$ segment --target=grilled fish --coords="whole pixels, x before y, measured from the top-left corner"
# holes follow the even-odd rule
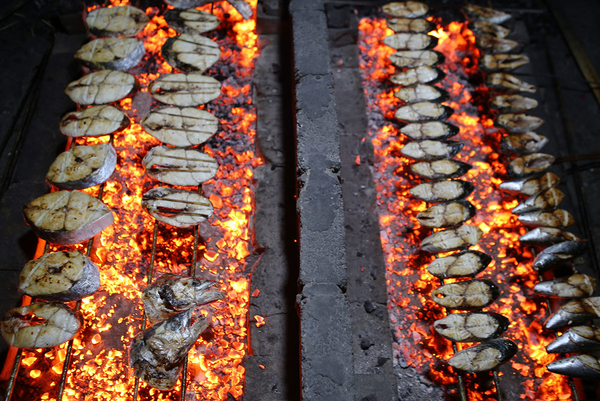
[[[496,339],[463,350],[456,353],[448,362],[453,367],[460,370],[468,372],[480,372],[494,369],[512,358],[518,351],[516,344],[509,340],[505,339]]]
[[[448,99],[448,92],[434,86],[423,84],[418,84],[416,85],[407,87],[403,87],[394,93],[395,97],[407,103],[421,102],[425,101],[442,102]]]
[[[87,137],[107,135],[122,130],[130,125],[130,119],[120,110],[113,106],[105,105],[90,107],[81,111],[69,112],[62,119],[60,125],[61,132],[65,135],[71,137]]]
[[[483,50],[493,54],[498,53],[506,53],[510,52],[518,47],[519,43],[513,40],[509,39],[499,38],[493,35],[479,35],[476,39],[477,45]]]
[[[199,106],[220,97],[221,85],[216,79],[197,73],[189,73],[187,74],[163,74],[151,83],[148,88],[151,95],[159,101],[168,104],[185,107],[190,106]]]
[[[217,0],[163,0],[168,4],[178,9],[189,9],[198,7],[204,5],[213,3]],[[253,14],[252,8],[243,0],[227,0],[228,3],[236,9],[245,20],[247,20],[251,18]]]
[[[459,313],[451,314],[444,318],[435,321],[433,325],[435,331],[443,337],[454,342],[479,342],[486,341],[497,338],[505,332],[509,325],[509,320],[502,315],[495,313],[488,313],[471,312],[467,313]]]
[[[452,201],[466,198],[473,190],[474,186],[470,182],[459,180],[452,180],[448,181],[428,182],[417,185],[409,190],[411,194],[421,200],[432,203],[444,201]]]
[[[564,241],[544,249],[537,255],[533,263],[534,269],[541,272],[561,266],[584,253],[586,248],[586,243],[582,241]]]
[[[220,23],[218,17],[210,13],[192,8],[184,10],[175,9],[168,10],[164,15],[166,21],[168,25],[179,33],[204,33],[217,28]]]
[[[153,326],[136,335],[132,342],[129,354],[130,365],[134,370],[134,374],[149,385],[160,390],[169,390],[173,389],[182,370],[185,357],[199,337],[209,324],[206,318],[200,317],[195,320],[192,319],[192,310],[187,310]]]
[[[445,252],[467,248],[478,243],[484,233],[478,227],[467,225],[463,225],[463,226],[434,233],[427,237],[421,242],[420,246],[423,251],[434,253]]]
[[[404,68],[413,68],[423,66],[434,66],[443,63],[444,57],[441,53],[431,50],[422,50],[418,51],[399,51],[391,55],[390,56],[390,60],[395,67]]]
[[[94,294],[99,288],[101,283],[99,269],[91,260],[78,251],[64,251],[45,254],[39,258],[27,262],[21,272],[19,280],[19,290],[29,296],[52,300],[60,300],[67,301],[78,300]]]
[[[187,149],[159,146],[153,148],[147,153],[142,162],[149,176],[159,181],[173,185],[186,186],[196,186],[210,179],[216,174],[218,167],[218,163],[210,156],[204,153],[194,149]]]
[[[567,211],[562,209],[558,209],[551,212],[535,212],[523,214],[518,216],[518,220],[526,226],[535,227],[565,228],[574,224],[575,220],[571,214]]]
[[[124,6],[117,6],[109,8],[98,8],[89,12],[86,18],[86,24],[89,30],[93,35],[101,37],[131,37],[136,35],[141,32],[149,21],[148,16],[140,9],[128,5]]]
[[[390,77],[390,81],[395,84],[405,86],[416,84],[423,84],[430,83],[432,84],[441,80],[446,76],[439,68],[425,65],[414,68],[409,68]]]
[[[434,161],[422,161],[414,163],[409,166],[412,172],[424,178],[436,180],[455,178],[465,174],[472,166],[463,162],[452,160],[438,160]]]
[[[459,133],[459,129],[456,126],[442,122],[436,121],[431,122],[419,123],[414,123],[406,125],[400,129],[400,132],[414,140],[434,139],[441,140],[454,136]]]
[[[496,285],[488,280],[470,280],[446,284],[432,291],[431,296],[434,302],[449,309],[470,310],[479,309],[488,306],[498,297],[500,293]]]
[[[465,277],[469,277],[474,276],[485,269],[493,259],[490,256],[481,252],[470,250],[466,250],[449,256],[437,258],[428,265],[427,269],[430,274],[441,279]]]
[[[530,197],[512,209],[512,214],[520,214],[529,213],[537,211],[546,211],[554,209],[561,203],[565,196],[565,194],[560,190],[556,188],[551,188],[542,191]]]
[[[420,2],[414,1],[408,1],[404,2],[393,2],[383,5],[382,9],[384,13],[393,17],[413,18],[417,18],[425,15],[429,11],[429,7],[425,4]]]
[[[441,105],[437,103],[427,102],[417,102],[400,107],[395,113],[395,117],[396,119],[408,122],[422,122],[440,120],[446,119],[453,114],[453,111],[450,107]]]
[[[98,185],[106,181],[112,174],[115,169],[117,160],[116,151],[110,143],[85,146],[77,146],[60,154],[51,165],[46,176],[46,180],[57,187],[70,190],[77,189],[82,189]]]
[[[463,145],[461,142],[451,141],[444,141],[424,140],[422,141],[413,141],[403,146],[400,150],[402,154],[408,157],[419,160],[436,160],[452,158],[454,156],[462,149]]]
[[[480,64],[482,69],[489,72],[502,71],[510,71],[516,69],[529,63],[530,61],[528,57],[523,55],[517,54],[488,54],[483,56],[480,60]]]
[[[164,107],[154,109],[142,120],[141,124],[145,131],[165,144],[181,147],[186,147],[195,146],[204,143],[217,131],[219,124],[218,119],[207,111],[189,107],[184,108],[172,107]]]
[[[567,241],[577,241],[581,242],[586,241],[581,239],[569,232],[558,229],[546,227],[538,227],[521,236],[519,239],[522,244],[548,246],[558,244]]]
[[[392,48],[398,50],[421,50],[430,49],[436,46],[438,42],[437,38],[423,33],[398,33],[388,36],[383,39],[383,43]]]
[[[417,18],[414,19],[410,18],[403,18],[391,18],[386,20],[388,28],[392,29],[395,32],[404,32],[425,33],[431,31],[434,25],[425,19]]]
[[[168,38],[161,49],[161,53],[165,59],[170,65],[179,70],[185,72],[205,72],[219,60],[221,52],[218,44],[198,33],[185,33],[176,37]]]
[[[508,132],[513,133],[523,133],[528,131],[532,131],[538,129],[544,122],[544,120],[538,117],[522,114],[500,114],[496,120],[496,125],[500,127],[505,128]]]
[[[98,199],[80,191],[56,191],[37,198],[25,205],[23,211],[26,222],[40,238],[52,243],[67,245],[75,244],[91,238],[112,224],[114,220],[112,211]]]
[[[132,94],[137,89],[138,84],[134,76],[124,72],[109,70],[103,70],[88,74],[77,80],[70,83],[65,90],[65,93],[76,103],[83,105],[105,104],[114,102],[122,99]]]
[[[563,277],[538,283],[534,286],[534,292],[550,297],[565,298],[581,298],[591,296],[595,290],[596,286],[596,282],[595,278],[584,274],[577,274],[566,277]]]
[[[163,187],[157,187],[147,192],[143,195],[142,202],[142,206],[156,219],[166,224],[176,227],[188,227],[200,224],[212,215],[213,211],[213,207],[210,201],[196,192],[192,192],[183,190]]]
[[[508,175],[518,178],[521,178],[539,173],[550,167],[555,160],[554,156],[547,154],[537,153],[527,155],[518,157],[512,160],[507,167]]]
[[[594,380],[600,380],[600,359],[590,355],[584,354],[577,355],[552,362],[547,365],[547,369],[551,372],[583,379]]]
[[[434,228],[446,228],[455,226],[463,223],[473,217],[476,213],[476,208],[469,202],[464,200],[462,201],[454,201],[435,204],[427,209],[417,214],[417,220],[424,226]]]
[[[486,35],[491,35],[501,39],[507,37],[511,30],[505,27],[488,21],[479,20],[472,23],[472,28],[477,34]]]
[[[496,24],[500,24],[512,18],[511,14],[506,13],[486,7],[480,6],[473,4],[467,4],[463,9],[467,14],[470,17],[474,20],[479,21],[483,21],[490,22]]]
[[[588,352],[600,350],[600,329],[587,326],[576,326],[569,329],[562,335],[558,337],[552,342],[546,346],[546,351],[549,353],[573,353]]]
[[[486,81],[488,87],[502,91],[517,92],[522,92],[535,93],[537,88],[533,85],[524,82],[519,79],[513,75],[506,73],[494,73],[487,76]]]
[[[533,195],[543,190],[555,187],[560,184],[560,177],[550,171],[533,177],[524,178],[519,180],[504,182],[499,185],[499,188],[507,193],[514,194]]]
[[[549,316],[544,325],[545,328],[549,330],[558,330],[571,325],[579,325],[593,319],[600,317],[600,297],[592,297],[590,298],[573,300],[568,302],[559,308],[556,312]]]
[[[100,38],[92,41],[82,46],[76,53],[74,57],[82,62],[82,64],[92,69],[99,70],[116,70],[125,71],[137,65],[141,60],[145,54],[145,50],[143,42],[133,38]]]
[[[517,94],[507,94],[501,95],[493,96],[491,100],[491,105],[502,113],[519,113],[527,111],[536,108],[538,104],[537,100],[530,98],[525,97]]]
[[[2,335],[10,346],[21,348],[44,348],[57,346],[68,341],[74,337],[80,329],[82,319],[79,313],[68,308],[60,303],[53,303],[37,302],[29,305],[15,308],[9,311],[2,319],[0,323]]]
[[[142,298],[145,314],[151,326],[179,313],[195,307],[204,304],[221,299],[225,296],[224,292],[218,290],[218,283],[189,277],[178,276],[171,274],[164,274],[157,279],[143,290]]]
[[[519,134],[514,134],[503,137],[500,143],[501,149],[504,153],[519,154],[526,154],[539,152],[548,142],[547,137],[531,132],[527,132]]]

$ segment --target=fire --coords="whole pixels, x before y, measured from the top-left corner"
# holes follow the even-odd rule
[[[443,54],[447,59],[441,67],[448,76],[436,85],[447,91],[451,97],[444,104],[456,110],[448,121],[461,129],[455,139],[465,144],[456,159],[470,164],[474,167],[461,178],[474,184],[476,190],[467,198],[479,211],[468,223],[479,227],[485,233],[481,243],[473,248],[494,257],[494,261],[478,277],[496,282],[504,290],[499,299],[486,309],[507,316],[511,323],[505,336],[519,345],[520,350],[517,356],[499,370],[500,376],[512,376],[511,383],[521,382],[517,391],[523,399],[544,401],[570,399],[571,391],[564,376],[550,374],[544,366],[556,358],[546,353],[545,347],[554,337],[540,325],[548,315],[541,298],[532,296],[532,288],[538,277],[530,266],[534,255],[527,249],[520,246],[518,239],[526,230],[510,212],[519,200],[503,195],[497,188],[505,169],[498,153],[500,134],[493,126],[494,112],[488,108],[489,92],[477,63],[481,55],[475,45],[475,38],[465,23],[453,22],[446,26],[439,25],[429,34],[440,39],[435,49]],[[366,18],[360,21],[360,59],[369,117],[370,138],[374,146],[375,160],[373,170],[378,196],[382,246],[385,255],[390,319],[396,340],[394,347],[395,356],[415,367],[431,381],[451,391],[456,388],[457,376],[446,362],[454,353],[450,342],[438,336],[431,327],[434,321],[445,316],[445,309],[434,303],[428,294],[441,283],[427,272],[426,267],[435,257],[419,250],[419,243],[432,232],[418,223],[415,215],[428,206],[411,196],[408,190],[421,181],[407,168],[411,160],[399,156],[398,150],[409,141],[401,133],[393,114],[402,102],[393,96],[395,89],[388,79],[395,71],[388,56],[396,51],[383,44],[382,39],[392,34],[384,19]],[[485,389],[480,379],[487,380],[489,374],[465,375],[469,400],[496,400],[495,390]],[[471,345],[458,345],[459,350]]]

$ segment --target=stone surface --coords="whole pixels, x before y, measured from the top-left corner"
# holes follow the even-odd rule
[[[298,389],[290,386],[285,386],[286,383],[295,382],[298,376],[290,376],[288,370],[286,370],[286,361],[279,356],[250,356],[246,358],[246,379],[244,391],[244,400],[249,401],[300,401]]]
[[[319,11],[297,11],[292,13],[293,40],[294,54],[294,73],[297,79],[306,75],[326,75],[330,73],[328,47],[324,45],[328,40],[326,28],[326,21],[324,13]],[[294,3],[290,4],[290,12],[293,9]]]

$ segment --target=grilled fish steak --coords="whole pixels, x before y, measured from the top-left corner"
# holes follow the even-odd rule
[[[564,241],[544,249],[537,255],[533,263],[533,268],[538,271],[542,272],[551,269],[562,266],[577,257],[583,254],[586,248],[586,243],[582,241]]]
[[[462,201],[454,201],[435,204],[427,209],[417,214],[417,219],[423,226],[435,228],[446,228],[455,226],[463,223],[473,217],[476,213],[476,208],[469,202],[464,200]]]
[[[400,88],[394,95],[397,98],[407,103],[422,102],[424,101],[441,102],[445,101],[448,97],[447,92],[434,86],[422,84],[418,84],[413,86]]]
[[[425,140],[421,141],[416,141],[410,142],[402,147],[399,152],[408,157],[419,160],[434,160],[447,159],[453,157],[462,149],[463,145],[462,143],[454,141],[446,141]]]
[[[457,228],[449,229],[434,233],[423,240],[420,245],[421,249],[427,252],[434,253],[444,252],[461,249],[477,244],[484,233],[477,227],[468,225],[464,225]]]
[[[384,13],[393,17],[413,18],[417,18],[425,15],[429,11],[429,7],[425,4],[420,2],[414,1],[408,1],[404,2],[392,2],[385,4],[382,8]]]
[[[427,269],[432,275],[441,279],[465,277],[470,277],[474,276],[485,269],[493,259],[490,256],[478,251],[466,250],[449,256],[437,258],[428,265]]]
[[[547,154],[537,153],[527,155],[518,157],[512,160],[507,167],[508,175],[513,177],[520,178],[536,174],[541,172],[550,167],[555,160],[554,156]]]
[[[25,205],[23,209],[25,220],[39,237],[49,242],[64,245],[72,245],[91,238],[112,224],[114,220],[112,211],[98,199],[80,191],[56,191],[37,198]]]
[[[388,28],[392,29],[395,32],[404,32],[425,33],[430,31],[433,29],[433,25],[425,19],[417,18],[407,18],[400,17],[396,18],[391,18],[386,20]]]
[[[137,65],[141,60],[145,54],[145,50],[143,42],[133,38],[100,38],[92,41],[82,46],[76,53],[74,57],[82,62],[82,64],[92,69],[101,70],[114,70],[125,71]]]
[[[78,300],[94,294],[99,288],[101,283],[99,269],[89,258],[77,251],[64,251],[45,254],[39,258],[27,262],[21,272],[19,280],[19,290],[27,295],[48,300],[60,300],[67,301]]]
[[[164,16],[168,26],[180,33],[204,33],[217,28],[220,23],[218,17],[210,13],[192,8],[184,10],[173,9],[167,11]]]
[[[196,192],[192,192],[183,190],[163,187],[157,187],[147,192],[143,195],[142,202],[142,206],[156,219],[166,224],[176,227],[188,227],[200,224],[213,214],[213,207],[210,201]]]
[[[178,9],[188,9],[197,7],[208,4],[214,3],[217,0],[163,0],[168,4]],[[228,3],[236,9],[245,20],[247,20],[251,18],[253,14],[252,8],[243,0],[227,0]]]
[[[53,347],[69,341],[76,335],[80,328],[82,319],[80,314],[59,303],[36,302],[29,305],[15,308],[9,311],[2,319],[0,324],[2,335],[10,346],[21,348],[40,348]]]
[[[600,350],[600,329],[588,326],[576,326],[569,329],[562,335],[558,337],[552,342],[546,346],[546,351],[549,353],[573,353],[588,352]]]
[[[551,212],[546,212],[542,211],[522,214],[518,216],[518,220],[526,226],[535,227],[565,228],[574,224],[575,220],[571,214],[567,211],[562,209],[558,209]]]
[[[423,50],[432,48],[436,46],[438,42],[437,38],[423,33],[398,33],[388,36],[383,39],[383,43],[392,48],[398,50]]]
[[[428,182],[420,184],[410,189],[410,194],[424,201],[433,203],[437,202],[457,200],[465,198],[473,191],[474,187],[470,182],[459,180],[449,180],[451,181]]]
[[[600,297],[592,297],[589,298],[574,300],[568,302],[559,308],[556,312],[549,316],[544,325],[545,328],[549,330],[558,330],[571,325],[579,325],[593,319],[600,317]]]
[[[591,296],[595,290],[596,286],[596,282],[595,278],[584,274],[575,274],[567,277],[563,277],[538,283],[534,286],[534,292],[550,297],[565,298],[579,298]]]
[[[51,165],[46,176],[46,180],[57,187],[70,190],[77,189],[82,189],[98,185],[106,181],[112,174],[116,166],[117,158],[116,151],[110,143],[85,146],[77,146],[60,154]]]
[[[210,179],[216,174],[218,167],[216,160],[207,154],[194,149],[187,149],[159,146],[153,148],[147,153],[142,162],[148,174],[153,178],[159,181],[174,185],[185,186],[196,186]]]
[[[530,59],[526,56],[518,54],[487,54],[480,59],[480,64],[482,69],[490,72],[501,71],[510,71],[516,69],[525,65],[529,63]]]
[[[562,359],[552,362],[547,365],[547,369],[551,372],[578,378],[592,380],[600,380],[600,359],[590,355],[585,354],[582,354]]]
[[[435,331],[443,337],[454,342],[479,342],[486,341],[497,338],[505,332],[509,325],[509,320],[502,315],[495,313],[491,313],[470,312],[468,313],[459,313],[451,314],[444,318],[435,321],[433,325]]]
[[[419,84],[434,83],[443,79],[446,75],[439,68],[425,65],[414,68],[410,68],[395,74],[390,77],[391,82],[398,85],[407,86],[419,83]]]
[[[544,120],[538,117],[522,114],[500,114],[496,120],[496,123],[499,127],[504,128],[511,133],[523,133],[528,131],[532,131],[538,129],[544,122]]]
[[[543,147],[548,143],[548,138],[533,132],[526,132],[519,134],[514,134],[503,137],[500,142],[501,150],[506,153],[517,154],[527,154],[540,152]]]
[[[76,103],[83,105],[105,104],[114,102],[122,99],[133,93],[137,88],[137,82],[134,76],[121,71],[103,70],[86,75],[79,79],[70,83],[65,90],[65,93]]]
[[[529,213],[537,211],[547,211],[555,209],[562,201],[566,195],[562,191],[556,188],[549,188],[538,193],[530,197],[512,209],[512,214],[520,214]]]
[[[90,107],[81,111],[77,111],[68,113],[62,118],[60,125],[61,132],[65,135],[71,137],[89,137],[106,135],[114,133],[123,129],[130,125],[130,119],[120,110],[114,106],[106,105],[99,105]]]
[[[433,290],[431,294],[433,301],[440,305],[450,309],[469,310],[479,309],[490,305],[499,295],[499,291],[495,284],[487,280],[470,280],[446,284]]]
[[[395,118],[407,122],[420,122],[440,120],[445,119],[454,113],[450,107],[441,105],[437,103],[427,102],[416,102],[418,103],[413,103],[400,107],[395,113]]]
[[[142,299],[144,303],[144,311],[151,325],[155,324],[179,313],[195,307],[204,304],[221,299],[225,296],[224,292],[218,290],[218,283],[189,277],[178,276],[171,274],[164,274],[157,279],[143,290]]]
[[[161,52],[166,61],[172,66],[177,69],[184,72],[204,72],[216,63],[219,59],[221,52],[218,44],[198,33],[185,33],[176,37],[168,38],[162,48]]]
[[[505,94],[503,95],[497,95],[492,97],[491,102],[492,107],[496,108],[502,113],[519,113],[534,109],[538,106],[537,100],[519,95],[520,94]]]
[[[448,362],[453,367],[460,370],[468,372],[479,372],[488,371],[493,369],[508,361],[515,355],[518,350],[516,344],[509,340],[503,339],[496,339],[463,350],[456,353]]]
[[[487,76],[486,81],[488,87],[499,90],[503,91],[518,92],[524,92],[535,93],[537,88],[533,85],[526,83],[522,81],[518,78],[513,75],[506,73],[492,73]]]
[[[493,54],[498,53],[506,53],[510,52],[518,47],[519,43],[513,40],[509,39],[499,38],[493,35],[484,35],[486,34],[477,36],[476,41],[477,45],[483,50]]]
[[[89,30],[93,35],[101,37],[131,37],[136,35],[141,32],[150,20],[146,14],[140,9],[128,5],[124,6],[117,6],[109,8],[98,8],[89,12],[86,18],[86,24]]]
[[[434,66],[443,63],[444,57],[441,53],[431,50],[417,50],[413,51],[399,51],[391,55],[390,56],[390,60],[395,67],[404,68],[413,68],[423,66]]]
[[[546,227],[538,227],[528,232],[520,237],[519,240],[522,244],[548,246],[558,244],[567,241],[575,241],[582,242],[585,240],[582,240],[575,235],[569,232],[558,229]]]
[[[496,24],[488,21],[479,20],[472,23],[472,28],[475,33],[479,35],[491,35],[501,39],[507,37],[511,30],[501,25]]]
[[[436,180],[452,178],[458,177],[466,173],[472,166],[463,162],[452,160],[447,160],[428,161],[422,161],[414,163],[409,166],[414,173],[424,178]]]
[[[467,4],[463,9],[467,14],[471,18],[476,21],[484,21],[496,24],[500,24],[512,18],[511,14],[506,13],[487,7],[480,6],[473,4]]]
[[[172,107],[161,107],[153,110],[143,119],[141,123],[145,131],[165,144],[181,147],[186,147],[195,146],[204,143],[217,131],[219,124],[218,119],[207,111],[189,107],[184,108]]]
[[[456,126],[442,122],[436,121],[431,122],[419,123],[412,123],[405,126],[400,129],[400,132],[412,139],[416,140],[433,139],[442,140],[454,136],[459,133],[459,129]]]
[[[533,177],[529,177],[518,180],[504,182],[499,185],[500,189],[508,193],[514,194],[533,195],[543,190],[556,187],[560,184],[560,177],[550,171]]]
[[[163,74],[155,80],[149,85],[148,89],[152,96],[159,101],[164,103],[183,107],[196,106],[212,101],[220,96],[221,89],[221,85],[216,79],[197,73],[190,73],[186,74]]]

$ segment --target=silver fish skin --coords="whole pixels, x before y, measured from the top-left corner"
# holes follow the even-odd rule
[[[397,33],[392,35],[388,36],[383,39],[383,43],[396,50],[423,50],[430,49],[436,46],[438,42],[438,39],[424,33]]]
[[[541,211],[522,214],[518,216],[518,220],[525,225],[531,227],[565,228],[574,224],[575,220],[571,214],[567,211],[562,209],[558,209],[550,212]]]
[[[399,151],[405,156],[418,160],[424,160],[428,161],[435,160],[448,159],[453,157],[460,152],[463,146],[462,142],[452,141],[446,141],[425,140],[421,141],[412,141],[402,147]]]
[[[486,268],[493,259],[488,255],[478,251],[469,250],[465,250],[449,256],[437,258],[428,265],[427,269],[430,274],[441,279],[467,277],[475,276]]]
[[[582,241],[564,241],[544,249],[537,255],[533,263],[533,268],[540,272],[546,271],[561,266],[575,258],[583,254],[586,248],[586,243]]]
[[[399,17],[397,18],[390,18],[386,20],[387,26],[395,32],[404,32],[423,33],[427,33],[433,29],[433,24],[425,19],[419,18],[407,18]]]
[[[21,272],[19,280],[19,291],[31,296],[48,300],[57,300],[68,301],[79,300],[92,295],[99,289],[101,283],[99,269],[89,258],[77,251],[63,251],[45,254],[39,258],[27,262]]]
[[[466,163],[454,160],[442,159],[444,160],[426,161],[422,161],[414,163],[409,166],[412,172],[426,179],[438,180],[456,178],[461,176],[473,167]]]
[[[463,9],[467,14],[471,18],[476,21],[484,21],[496,24],[501,24],[513,17],[509,14],[487,7],[480,6],[473,4],[467,4]]]
[[[148,175],[159,181],[174,185],[185,186],[197,186],[215,176],[219,166],[215,159],[207,154],[194,149],[186,149],[161,146],[151,148],[142,161]]]
[[[494,302],[500,294],[498,287],[489,280],[470,280],[446,284],[432,291],[431,296],[432,300],[440,305],[450,309],[463,310],[474,310],[483,308]]]
[[[217,16],[207,12],[191,8],[186,10],[174,9],[168,10],[164,15],[166,21],[168,25],[179,33],[204,33],[212,30],[218,27],[220,21]]]
[[[545,296],[561,298],[581,298],[590,296],[594,293],[596,286],[596,282],[595,278],[584,274],[576,274],[566,277],[562,277],[552,280],[537,283],[534,288],[534,292]]]
[[[463,249],[478,243],[484,233],[477,226],[464,225],[459,227],[437,232],[425,238],[420,245],[421,249],[427,252],[434,253],[445,252],[455,250]]]
[[[517,157],[511,161],[507,167],[507,171],[508,175],[517,178],[522,178],[540,173],[551,166],[555,162],[555,157],[551,155],[542,153],[535,153]]]
[[[436,140],[443,140],[454,136],[459,133],[458,127],[444,122],[434,121],[433,122],[415,123],[408,124],[401,128],[400,132],[412,139],[417,140],[423,140],[427,139]]]
[[[495,339],[504,333],[508,327],[510,322],[507,318],[499,314],[490,312],[486,313],[474,312],[456,313],[450,314],[446,317],[435,321],[433,327],[437,333],[450,341],[457,342],[480,342]]]
[[[567,326],[583,324],[592,319],[600,318],[600,297],[592,297],[588,298],[572,300],[561,306],[558,310],[548,317],[544,324],[544,327],[549,330],[559,330]]]
[[[442,102],[448,99],[449,96],[447,92],[432,85],[420,84],[410,86],[405,86],[398,89],[398,91],[394,92],[394,96],[406,103],[411,103],[427,101],[428,102]]]
[[[582,353],[600,350],[600,329],[588,326],[576,326],[569,329],[562,335],[558,337],[552,342],[546,346],[546,351],[549,353]]]
[[[594,380],[600,380],[600,360],[594,356],[583,354],[582,354],[554,361],[547,365],[547,369],[551,372],[559,374],[583,379]]]
[[[145,53],[145,48],[142,41],[132,38],[100,38],[92,41],[82,46],[76,53],[74,57],[79,60],[84,65],[92,69],[99,70],[113,70],[126,71],[139,64]]]
[[[511,74],[506,73],[502,72],[494,73],[488,75],[486,79],[486,84],[491,88],[495,90],[506,92],[521,92],[536,93],[536,87],[523,81]]]
[[[524,132],[526,133],[513,134],[503,137],[500,143],[501,151],[510,154],[527,154],[539,152],[548,142],[548,138],[533,132]]]
[[[473,373],[478,372],[488,371],[493,369],[508,361],[517,353],[518,349],[517,345],[511,341],[506,339],[495,339],[463,350],[456,353],[448,362],[453,367],[460,370]]]
[[[548,246],[557,244],[568,241],[586,242],[569,232],[558,229],[546,227],[538,227],[528,232],[519,238],[519,240],[522,244],[535,245]]]
[[[164,274],[158,278],[151,284],[144,288],[142,295],[145,314],[151,326],[170,317],[184,311],[206,303],[221,299],[225,296],[224,292],[218,290],[218,283],[206,280],[169,274]]]
[[[432,84],[442,80],[446,75],[442,70],[436,67],[425,65],[413,68],[409,68],[404,71],[402,71],[390,76],[390,81],[395,84],[404,86],[408,86],[416,84]]]
[[[141,124],[145,131],[163,143],[178,147],[189,147],[198,145],[204,143],[214,135],[219,127],[219,123],[218,119],[207,111],[189,107],[182,108],[176,107],[161,107],[153,110],[143,119]]]
[[[134,337],[129,352],[129,363],[134,370],[134,374],[149,385],[160,390],[169,390],[173,389],[182,370],[184,359],[199,337],[209,324],[206,318],[199,316],[196,320],[192,320],[192,309],[186,311],[173,316],[145,330]]]
[[[142,198],[142,205],[151,216],[164,223],[176,227],[189,227],[200,224],[209,218],[213,212],[213,207],[210,200],[195,192],[187,191],[179,189],[163,187],[156,187],[145,193]]]
[[[508,113],[508,114],[500,114],[496,120],[496,125],[502,128],[505,128],[508,132],[513,133],[524,133],[529,131],[533,131],[539,128],[545,122],[541,118],[529,115],[521,114]]]
[[[507,181],[500,184],[499,187],[502,191],[512,194],[518,195],[519,194],[527,195],[531,196],[543,190],[556,187],[560,184],[560,177],[551,172],[544,173],[528,177],[513,181]]]
[[[407,1],[405,2],[391,2],[386,4],[381,8],[384,13],[393,17],[412,18],[418,18],[423,16],[427,14],[430,8],[426,4],[416,1]]]
[[[65,93],[76,103],[83,105],[97,105],[111,103],[122,99],[134,93],[139,86],[138,82],[134,76],[121,71],[107,70],[102,70],[85,75],[81,78],[70,83],[65,90]]]
[[[29,305],[15,308],[11,310],[1,319],[0,326],[2,335],[10,346],[21,348],[44,348],[57,346],[71,340],[78,332],[81,326],[82,318],[80,313],[71,309],[60,303],[35,302]]]
[[[508,53],[512,51],[518,47],[519,43],[511,39],[507,39],[499,38],[493,35],[477,35],[476,42],[479,47],[485,51],[493,54],[500,53]]]
[[[389,56],[392,64],[399,68],[414,68],[424,66],[435,66],[444,62],[445,57],[440,53],[433,50],[417,50],[413,51],[399,51]]]
[[[562,191],[556,188],[549,188],[538,193],[528,198],[512,209],[512,214],[520,214],[529,213],[537,211],[546,211],[555,209],[562,201],[566,195]]]
[[[476,35],[492,35],[500,39],[504,38],[509,35],[510,29],[500,25],[491,22],[479,20],[480,21],[476,21],[472,24],[472,28]]]
[[[221,52],[217,43],[198,33],[184,33],[176,37],[168,38],[165,42],[161,49],[161,53],[167,62],[173,67],[183,72],[198,72],[203,73],[215,64],[219,60]]]
[[[452,108],[437,103],[429,102],[417,102],[402,106],[396,110],[394,115],[396,119],[407,122],[412,123],[432,121],[437,121],[445,119],[452,115],[454,111]]]
[[[450,181],[426,182],[418,185],[410,189],[410,193],[417,198],[426,202],[436,203],[437,202],[458,200],[466,198],[474,189],[474,185],[470,182],[459,180],[448,180]]]
[[[89,30],[93,35],[101,37],[131,37],[136,35],[141,32],[150,20],[146,14],[138,8],[126,5],[127,6],[119,6],[108,8],[103,7],[95,9],[89,12],[86,18],[86,24]]]
[[[457,201],[445,202],[436,204],[417,214],[417,219],[423,226],[435,228],[444,228],[453,227],[463,223],[473,217],[476,213],[476,208],[469,202],[464,200],[462,201]]]
[[[505,71],[510,71],[516,69],[525,65],[529,63],[530,61],[528,57],[523,55],[513,54],[487,54],[480,59],[480,65],[482,70],[490,72]]]
[[[149,85],[148,90],[153,97],[157,100],[164,103],[177,106],[184,107],[198,106],[209,102],[219,97],[221,93],[221,83],[214,78],[195,72],[186,74],[174,73],[161,75]]]
[[[112,134],[122,130],[130,125],[130,119],[120,110],[114,106],[106,105],[99,105],[90,107],[81,111],[69,112],[62,119],[60,125],[60,129],[63,134],[69,137],[92,137]]]

